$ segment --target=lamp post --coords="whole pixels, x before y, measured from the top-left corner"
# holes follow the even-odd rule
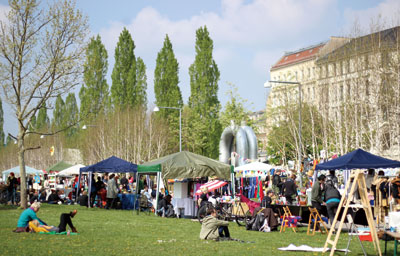
[[[155,106],[153,110],[154,112],[158,112],[160,109],[161,108],[168,109],[172,109],[179,110],[179,152],[183,151],[182,150],[182,129],[181,114],[182,108],[176,107],[169,107]]]
[[[272,84],[276,83],[281,84],[287,84],[298,85],[299,94],[298,94],[299,114],[299,126],[298,130],[299,130],[298,134],[299,140],[299,146],[298,159],[299,163],[298,168],[300,178],[301,180],[301,173],[302,153],[302,133],[301,135],[302,127],[302,116],[301,112],[302,106],[302,91],[301,84],[300,82],[284,81],[269,81],[265,83],[264,82],[264,87],[267,88],[272,88]],[[300,179],[300,187],[302,187],[302,182]]]

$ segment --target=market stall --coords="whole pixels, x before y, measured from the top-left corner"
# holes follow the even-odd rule
[[[83,173],[88,173],[88,187],[89,189],[88,194],[90,195],[91,190],[92,176],[93,173],[136,173],[138,169],[138,165],[132,163],[119,158],[114,156],[111,157],[92,165],[80,168],[79,175],[78,184],[78,188],[80,185],[81,177]],[[128,209],[135,209],[136,204],[132,203],[136,201],[136,199],[134,194],[124,195],[119,195],[120,199],[121,199],[123,208]],[[90,202],[89,205],[90,208]]]
[[[3,181],[6,181],[8,176],[12,172],[17,176],[21,175],[20,174],[20,167],[18,166],[15,167],[4,171],[3,170],[2,175]],[[34,169],[34,168],[27,166],[25,166],[26,175],[43,175],[43,171]]]
[[[158,196],[160,189],[159,185],[162,178],[164,180],[173,179],[195,179],[199,177],[214,177],[226,180],[232,179],[231,173],[233,173],[231,166],[209,158],[186,151],[175,153],[146,163],[138,166],[138,176],[142,175],[151,174],[157,175],[157,191],[156,204],[158,204]],[[195,208],[195,199],[181,193],[181,196],[176,196],[172,203],[179,206],[184,206],[182,207],[175,207],[178,208],[183,208],[185,216],[196,216]],[[190,207],[184,205],[188,205],[189,202]],[[140,191],[136,192],[140,194]]]
[[[351,200],[346,200],[346,198],[351,199],[353,196],[357,187],[360,195],[362,204],[361,205],[365,212],[375,248],[380,256],[381,253],[371,208],[367,195],[365,179],[362,169],[367,169],[372,168],[376,169],[381,168],[391,168],[400,167],[400,162],[398,161],[387,159],[367,152],[361,149],[358,149],[345,155],[327,162],[317,165],[315,170],[353,170],[349,178],[354,180],[346,184],[345,193],[342,197],[341,201],[339,205],[339,209],[344,206],[343,215],[340,219],[340,223],[337,231],[333,228],[331,228],[326,241],[324,248],[325,251],[329,245],[332,245],[331,255],[333,255],[345,218],[348,208],[351,207]],[[337,211],[335,218],[332,224],[334,228],[338,220],[340,211]],[[336,240],[330,240],[334,236]]]

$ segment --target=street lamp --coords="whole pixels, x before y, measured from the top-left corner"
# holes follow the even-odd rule
[[[302,103],[302,99],[301,92],[302,92],[301,88],[301,84],[300,82],[284,81],[266,81],[268,82],[264,83],[264,88],[272,88],[272,84],[277,83],[283,84],[287,84],[298,85],[299,95],[298,99],[299,103],[299,130],[298,134],[299,138],[299,148],[298,159],[299,163],[298,168],[300,179],[301,177],[301,173],[302,153],[302,137],[301,133],[302,127],[302,117],[301,113]],[[301,183],[300,181],[300,187],[301,185],[302,181]]]
[[[181,153],[182,149],[182,129],[181,114],[182,108],[176,107],[167,107],[155,106],[153,110],[154,112],[158,112],[160,109],[161,108],[168,109],[172,109],[179,110],[179,146],[180,146],[179,150]]]

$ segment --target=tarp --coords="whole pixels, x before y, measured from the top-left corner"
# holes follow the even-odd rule
[[[197,190],[195,194],[197,195],[201,195],[202,193],[202,189],[206,187],[207,187],[208,191],[213,191],[226,185],[229,182],[224,181],[215,180],[208,182],[204,184]]]
[[[246,164],[241,166],[235,167],[235,171],[244,171],[248,170],[259,171],[268,171],[273,168],[275,168],[271,165],[260,162],[251,162],[253,163]]]
[[[400,167],[400,162],[398,161],[388,159],[372,154],[361,149],[357,149],[347,154],[327,162],[316,165],[316,170],[340,170],[363,169],[367,169],[371,168],[375,169],[380,168],[391,168]]]
[[[227,180],[230,179],[231,166],[213,159],[186,151],[176,153],[172,154],[143,164],[144,165],[139,165],[138,170],[139,173],[154,172],[162,172],[163,179],[178,179],[185,178],[208,177],[215,177]]]
[[[137,165],[119,158],[117,157],[113,156],[109,158],[108,158],[97,163],[89,166],[80,168],[80,173],[85,172],[90,172],[103,173],[107,172],[109,173],[114,172],[118,173],[137,172],[138,167]]]
[[[69,164],[63,161],[61,161],[57,163],[50,167],[46,168],[47,173],[48,172],[50,171],[54,171],[58,172],[68,168],[74,165],[70,164]]]
[[[57,176],[66,177],[77,175],[79,175],[80,171],[80,168],[85,167],[85,166],[81,164],[77,164],[61,171],[57,174]]]
[[[3,180],[5,181],[10,173],[12,172],[16,175],[18,176],[20,173],[20,168],[21,167],[17,166],[16,167],[6,170],[2,172]],[[27,166],[25,166],[26,174],[29,175],[39,174],[39,175],[43,174],[43,171],[35,169],[31,167]]]

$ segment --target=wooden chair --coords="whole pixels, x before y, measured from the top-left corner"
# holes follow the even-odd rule
[[[315,235],[315,232],[317,225],[322,234],[323,232],[323,231],[320,224],[322,223],[326,233],[327,235],[328,231],[326,225],[319,213],[317,209],[315,208],[308,207],[310,211],[309,221],[307,231],[307,235]],[[310,228],[312,224],[313,226],[312,234],[310,234]]]
[[[292,215],[290,210],[288,206],[284,206],[283,209],[284,213],[282,218],[280,232],[285,231],[286,227],[288,227],[292,228],[293,232],[297,233],[296,232],[296,230],[297,226],[296,226],[291,223],[292,219]]]

